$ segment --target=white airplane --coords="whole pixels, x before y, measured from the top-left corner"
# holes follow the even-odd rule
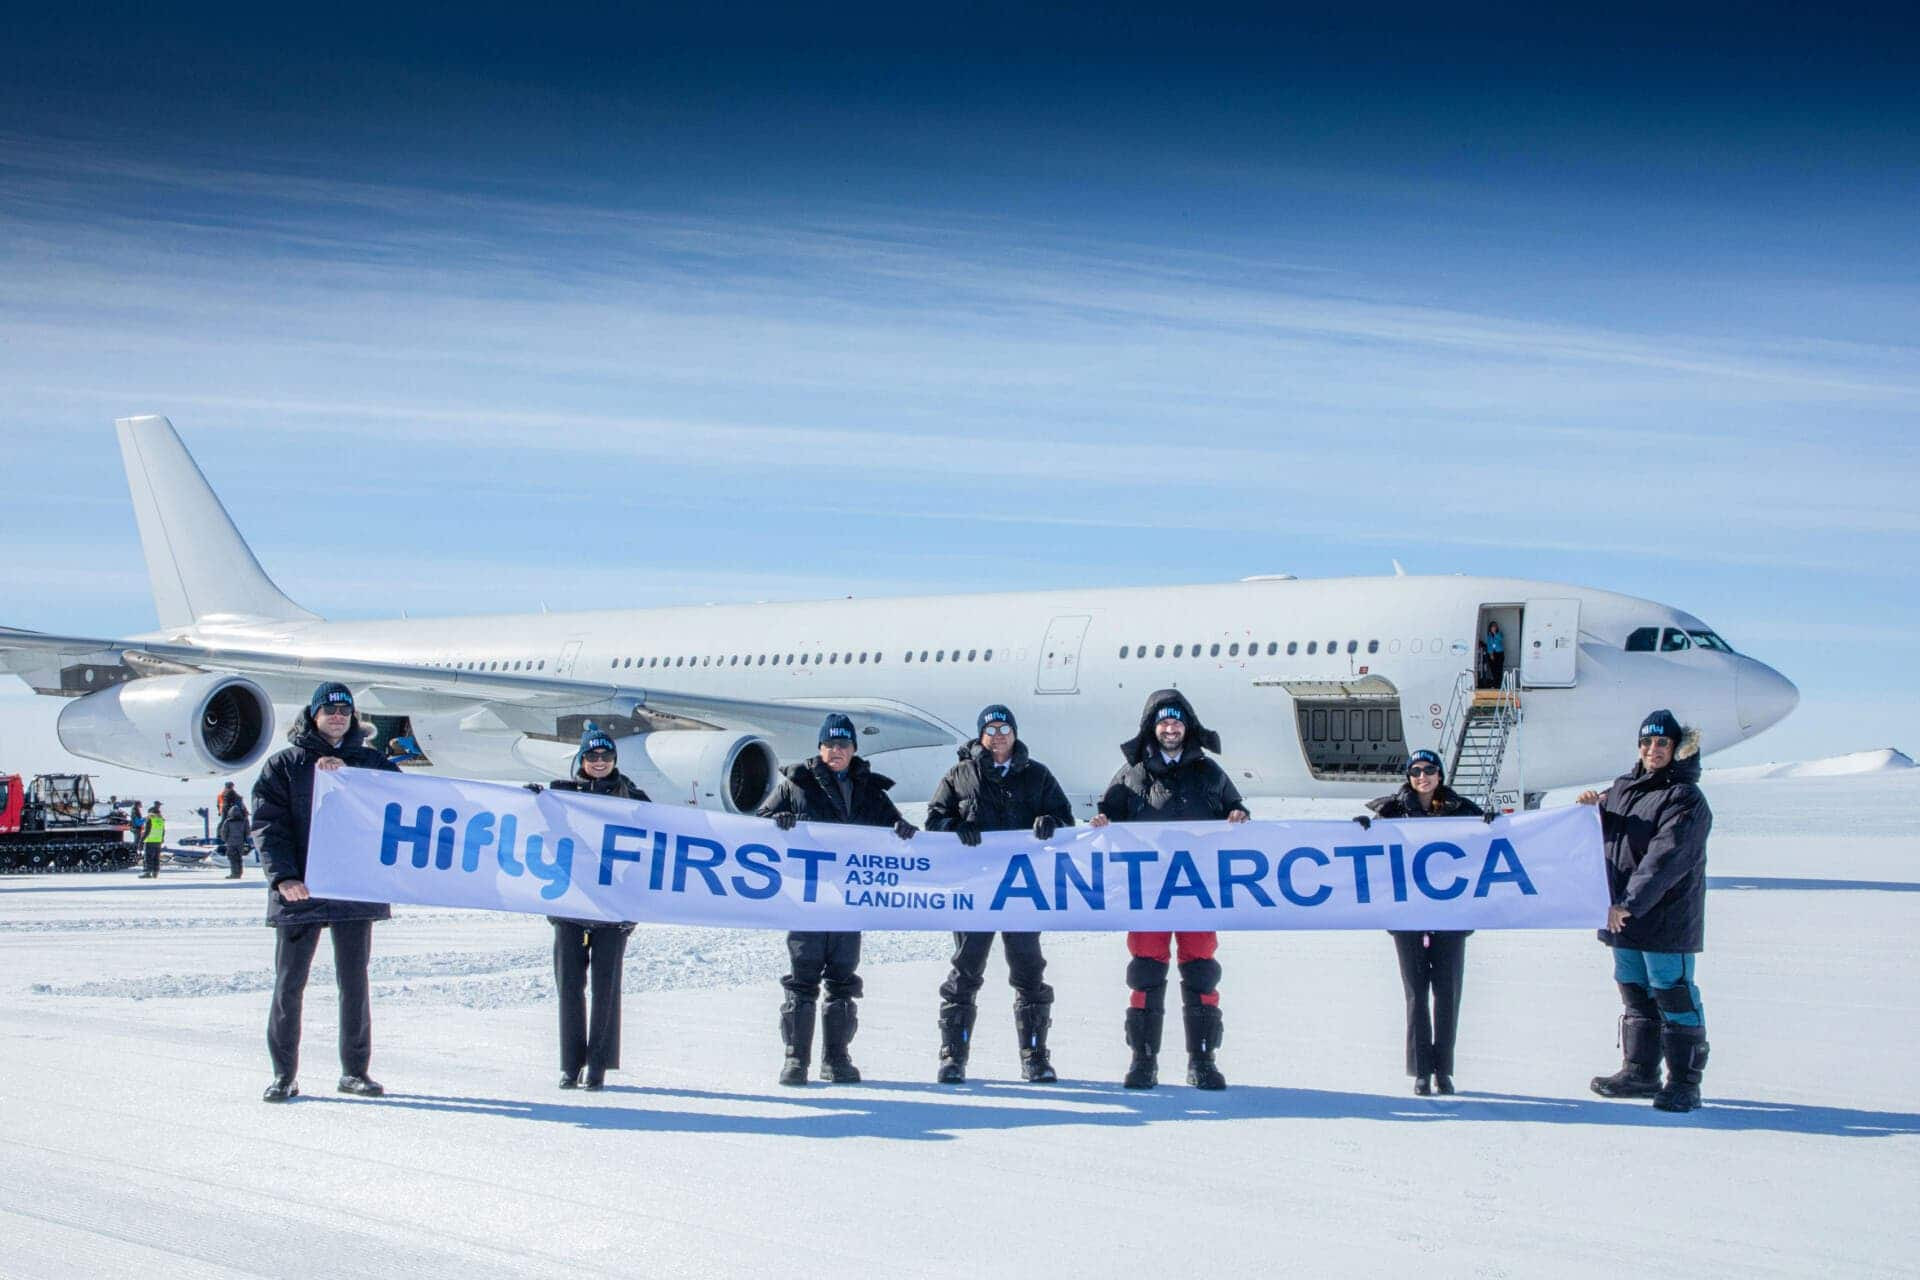
[[[40,692],[72,699],[57,719],[62,745],[87,758],[176,778],[230,776],[259,763],[319,680],[348,683],[378,745],[433,773],[505,781],[547,780],[562,771],[588,718],[618,736],[622,768],[656,798],[750,813],[770,789],[778,763],[810,757],[826,710],[853,715],[864,755],[895,780],[897,801],[926,800],[988,703],[1012,707],[1022,735],[1080,806],[1091,806],[1111,778],[1149,691],[1178,686],[1224,739],[1223,761],[1247,797],[1371,796],[1399,780],[1409,750],[1433,746],[1449,761],[1453,778],[1510,807],[1533,806],[1544,789],[1611,776],[1631,756],[1635,716],[1664,705],[1701,730],[1709,751],[1739,743],[1783,719],[1799,701],[1795,686],[1768,666],[1736,652],[1696,617],[1666,605],[1600,590],[1519,579],[1406,575],[1302,581],[1285,574],[1222,584],[365,622],[327,622],[287,599],[262,570],[168,420],[150,415],[116,422],[161,627],[116,641],[0,629],[0,665]],[[1475,656],[1490,621],[1505,631],[1508,669],[1498,687],[1476,690]]]

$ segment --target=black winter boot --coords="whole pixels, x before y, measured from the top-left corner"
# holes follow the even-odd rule
[[[1157,1086],[1157,1058],[1162,1038],[1164,1011],[1157,1009],[1129,1008],[1125,1021],[1126,1041],[1132,1050],[1132,1060],[1122,1082],[1125,1087],[1131,1089],[1151,1089]]]
[[[854,999],[843,997],[825,1001],[821,1019],[824,1043],[820,1077],[823,1081],[840,1084],[860,1083],[862,1076],[849,1057],[849,1045],[857,1030],[857,1011]]]
[[[1624,1062],[1620,1071],[1611,1075],[1592,1078],[1590,1086],[1593,1092],[1607,1098],[1652,1098],[1660,1089],[1660,1025],[1657,1019],[1628,1014],[1620,1019],[1620,1036]]]
[[[966,1081],[966,1066],[969,1058],[971,1033],[977,1016],[977,1007],[971,1004],[946,1003],[941,1006],[938,1022],[941,1035],[941,1046],[936,1081],[943,1084],[960,1084]]]
[[[1049,1083],[1057,1081],[1057,1074],[1051,1064],[1046,1040],[1051,1023],[1050,1004],[1016,1003],[1014,1014],[1024,1081],[1035,1083]]]
[[[1653,1104],[1659,1110],[1680,1113],[1689,1112],[1701,1106],[1700,1084],[1708,1057],[1709,1048],[1703,1027],[1667,1025],[1662,1028],[1662,1047],[1668,1071],[1668,1084],[1654,1095]]]
[[[815,1001],[808,1000],[801,1002],[790,1001],[781,1011],[781,1028],[785,1050],[785,1059],[779,1077],[779,1084],[789,1086],[805,1086],[808,1082],[815,1028]]]
[[[1220,1043],[1223,1027],[1223,1019],[1217,1006],[1203,1005],[1186,1006],[1183,1011],[1189,1062],[1187,1081],[1190,1086],[1203,1090],[1220,1090],[1226,1087],[1227,1082],[1215,1063],[1214,1052]]]

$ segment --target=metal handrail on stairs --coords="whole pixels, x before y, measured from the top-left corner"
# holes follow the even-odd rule
[[[1478,689],[1474,673],[1470,669],[1459,676],[1443,725],[1441,741],[1449,749],[1448,782],[1454,791],[1484,808],[1490,806],[1504,764],[1506,751],[1522,715],[1517,672],[1505,672],[1498,689]]]

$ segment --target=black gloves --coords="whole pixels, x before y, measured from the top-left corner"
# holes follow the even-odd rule
[[[1362,814],[1364,815],[1356,815],[1352,820],[1364,829],[1370,829],[1372,821],[1371,816]]]
[[[893,831],[896,836],[903,840],[911,839],[919,830],[905,819],[901,819],[894,824]],[[976,830],[974,843],[978,843],[978,835]]]
[[[982,841],[980,828],[972,822],[963,821],[954,826],[953,830],[962,845],[969,847],[978,847]]]
[[[1036,818],[1033,825],[1033,833],[1035,838],[1043,841],[1051,838],[1057,829],[1058,825],[1055,819],[1048,815],[1043,814]]]
[[[528,782],[523,785],[525,789],[534,794],[540,794],[544,789],[544,785],[537,782]]]
[[[789,810],[775,815],[773,820],[778,828],[783,832],[793,830],[797,823],[797,815]]]
[[[1498,810],[1488,810],[1483,815],[1483,822],[1490,825],[1500,816]]]

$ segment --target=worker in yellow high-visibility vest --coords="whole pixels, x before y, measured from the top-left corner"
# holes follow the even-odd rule
[[[165,836],[165,822],[160,802],[156,801],[151,807],[147,816],[143,838],[144,865],[140,878],[157,878],[162,847]]]

